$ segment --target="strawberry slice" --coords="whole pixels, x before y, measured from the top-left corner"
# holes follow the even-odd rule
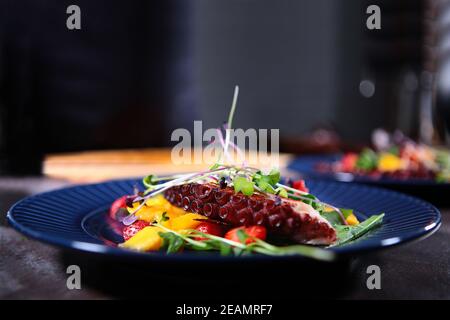
[[[115,200],[112,204],[110,208],[109,214],[111,218],[117,220],[117,219],[116,215],[121,208],[125,209],[127,205],[126,204],[126,200],[128,196],[125,195]]]
[[[150,224],[145,221],[141,220],[139,220],[124,228],[122,233],[123,235],[124,240],[126,241],[132,237],[138,232],[149,225]]]
[[[206,222],[201,222],[196,228],[196,230],[206,234],[209,234],[221,237],[223,234],[223,230],[222,226],[216,223]],[[199,241],[206,240],[207,240],[207,238],[201,237],[196,237],[195,239]]]
[[[241,227],[235,228],[229,231],[225,234],[225,238],[236,242],[241,242],[238,235],[237,231],[241,230],[245,232],[249,238],[246,239],[245,243],[248,244],[254,242],[255,242],[253,238],[262,239],[260,240],[265,240],[267,235],[267,231],[265,227],[261,226],[252,226],[248,227]]]
[[[301,180],[299,180],[293,181],[292,186],[293,188],[298,190],[301,191],[305,192],[309,192],[309,189],[306,187],[305,182],[302,178]]]

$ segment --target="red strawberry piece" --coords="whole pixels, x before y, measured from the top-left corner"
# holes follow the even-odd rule
[[[267,231],[265,227],[261,226],[252,226],[248,227],[240,227],[232,229],[225,234],[225,238],[236,242],[241,242],[238,235],[238,230],[242,230],[249,238],[246,239],[245,243],[248,244],[256,241],[252,238],[255,238],[265,240],[267,235]]]
[[[201,222],[196,228],[196,230],[206,234],[209,234],[221,237],[223,234],[223,227],[220,225],[216,223],[206,222]],[[207,238],[201,237],[196,237],[195,239],[199,241],[206,240],[207,240]]]
[[[138,232],[149,225],[149,223],[145,222],[147,221],[139,220],[128,226],[123,229],[123,237],[125,241],[126,241],[132,237]]]
[[[297,190],[305,192],[309,192],[309,189],[306,187],[305,182],[304,180],[297,180],[293,182],[292,187]]]
[[[122,208],[126,208],[126,200],[128,196],[125,195],[115,200],[112,204],[110,208],[109,214],[111,218],[116,220],[116,213]]]

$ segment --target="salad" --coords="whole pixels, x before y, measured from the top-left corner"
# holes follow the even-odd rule
[[[323,172],[342,172],[371,177],[375,179],[383,177],[397,179],[410,179],[433,180],[437,182],[450,182],[450,151],[445,149],[440,149],[426,145],[421,143],[417,143],[398,132],[391,135],[381,130],[377,130],[374,134],[374,148],[365,148],[361,152],[357,153],[350,152],[345,154],[337,161],[331,164],[323,163],[318,164],[317,170]]]
[[[352,209],[337,207],[322,201],[310,193],[303,180],[282,182],[279,171],[275,169],[265,172],[245,164],[237,165],[222,163],[219,156],[218,162],[205,171],[178,175],[161,177],[150,175],[143,179],[144,191],[136,191],[131,195],[125,195],[114,201],[108,215],[123,224],[123,241],[118,247],[144,252],[164,251],[168,254],[174,254],[183,250],[206,251],[217,251],[224,255],[247,255],[252,254],[275,255],[301,255],[322,260],[330,260],[334,258],[334,252],[325,248],[343,245],[359,237],[381,224],[384,214],[374,215],[363,221],[359,221]],[[227,133],[226,138],[221,140],[222,149],[220,154],[225,156],[231,143]],[[236,104],[235,98],[226,127],[231,129],[232,117]]]

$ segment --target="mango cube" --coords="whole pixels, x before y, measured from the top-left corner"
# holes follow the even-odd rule
[[[206,217],[198,214],[192,213],[187,213],[185,214],[175,218],[171,221],[171,229],[175,230],[175,231],[179,230],[188,229],[194,229],[202,222],[199,220],[207,219]]]
[[[152,226],[148,226],[138,232],[132,237],[130,239],[119,245],[121,247],[130,249],[138,251],[151,251],[158,250],[162,244],[162,240],[158,233],[164,231],[160,228]]]
[[[346,219],[347,223],[350,225],[355,225],[359,224],[359,222],[355,215],[353,213],[349,215]]]

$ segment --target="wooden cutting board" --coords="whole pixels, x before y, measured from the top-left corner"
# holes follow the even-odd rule
[[[150,174],[154,174],[158,175],[199,171],[208,169],[210,164],[201,163],[199,164],[173,164],[171,156],[171,149],[131,149],[127,150],[89,151],[75,153],[59,154],[53,154],[46,156],[43,166],[43,174],[52,178],[64,179],[80,183],[94,182],[106,180],[133,177],[141,177]],[[280,169],[285,168],[292,156],[288,154],[280,154],[279,159],[279,165]],[[260,168],[261,166],[256,162],[247,164]],[[208,163],[214,162],[209,159]]]

